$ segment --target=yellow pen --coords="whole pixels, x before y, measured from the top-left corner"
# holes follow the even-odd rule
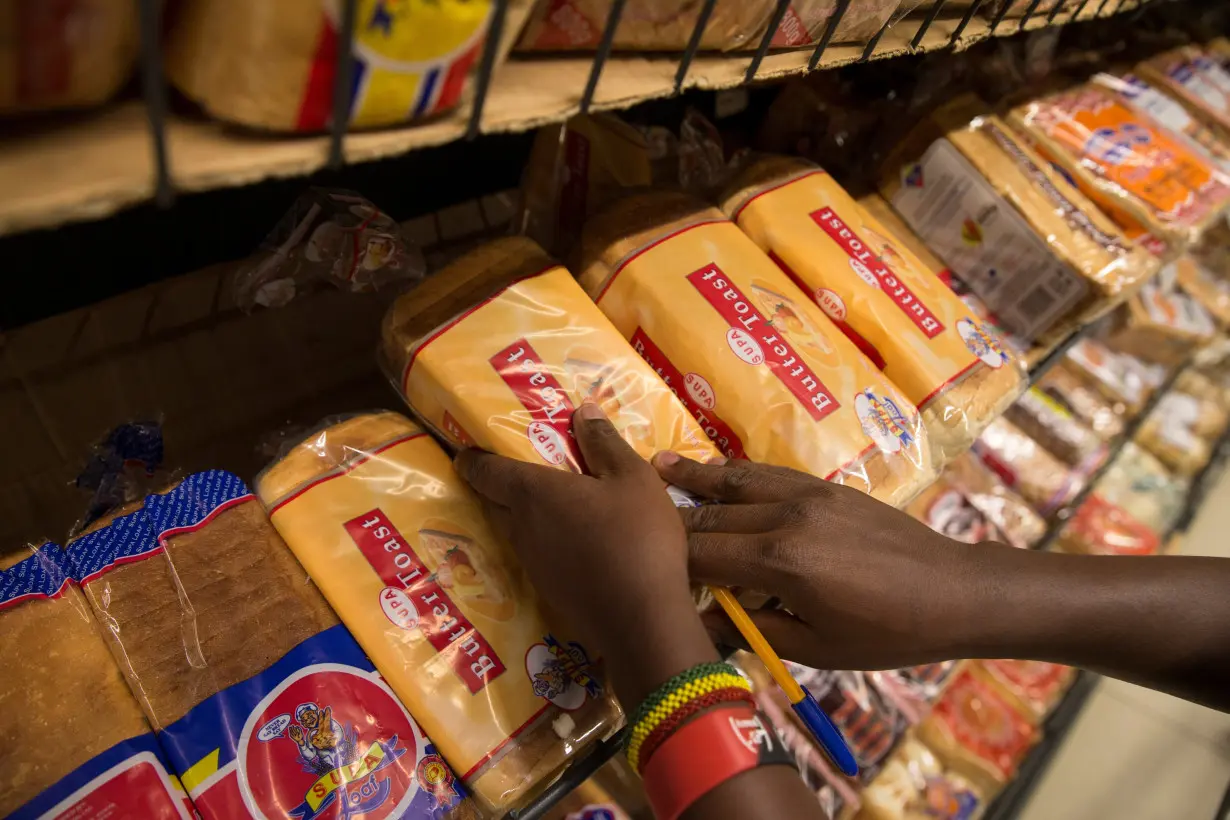
[[[857,761],[841,733],[824,712],[809,691],[797,682],[733,594],[726,587],[710,586],[711,592],[752,649],[764,664],[774,680],[787,696],[795,713],[809,729],[829,758],[842,773],[852,777],[858,774]]]

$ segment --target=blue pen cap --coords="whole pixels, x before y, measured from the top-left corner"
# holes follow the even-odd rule
[[[808,728],[830,760],[843,774],[853,777],[858,775],[858,764],[850,748],[839,730],[832,722],[806,687],[802,687],[805,696],[804,699],[792,705],[793,710]]]

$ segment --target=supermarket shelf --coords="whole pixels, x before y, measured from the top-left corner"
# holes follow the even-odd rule
[[[983,820],[1015,820],[1031,795],[1033,790],[1049,768],[1055,756],[1100,680],[1100,676],[1086,671],[1078,671],[1074,684],[1055,709],[1043,723],[1043,736],[1040,742],[1027,756],[1013,780],[989,807]]]
[[[122,208],[154,199],[168,203],[173,192],[192,192],[249,184],[268,179],[307,175],[330,165],[331,136],[284,137],[245,131],[219,123],[165,113],[161,75],[153,55],[143,61],[146,101],[129,100],[98,111],[15,124],[0,139],[0,235],[106,216]],[[518,132],[565,119],[583,110],[617,109],[690,89],[719,90],[746,84],[753,56],[697,54],[680,75],[680,56],[615,55],[595,65],[591,55],[512,59],[495,71],[479,96],[484,102],[475,128],[470,106],[421,125],[344,135],[338,144],[340,162],[363,163],[453,141],[478,133]],[[989,37],[1013,35],[1022,29],[1021,20],[1002,20],[997,27],[979,16],[968,20],[945,11],[936,17],[910,16],[895,21],[866,45],[848,44],[764,54],[754,73],[754,81],[774,80],[853,63],[950,48],[962,50]],[[1079,8],[1078,20],[1107,17],[1127,9],[1135,0],[1092,1]],[[1022,28],[1029,31],[1073,21],[1070,12],[1055,16],[1033,15]],[[591,99],[587,99],[587,83],[597,67]]]

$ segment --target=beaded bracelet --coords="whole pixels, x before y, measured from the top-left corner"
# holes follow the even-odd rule
[[[673,717],[682,710],[688,710],[688,715],[695,714],[700,708],[688,705],[701,698],[706,698],[705,708],[724,702],[744,699],[742,693],[750,696],[751,684],[729,663],[712,662],[697,665],[674,676],[647,697],[637,710],[627,752],[629,763],[639,772],[642,747],[658,727],[669,720],[672,731],[680,725],[686,716]],[[668,734],[668,730],[655,741],[655,748]]]

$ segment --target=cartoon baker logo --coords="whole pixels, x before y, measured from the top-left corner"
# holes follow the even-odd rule
[[[452,773],[427,743],[404,708],[377,674],[340,664],[319,664],[296,671],[266,696],[250,715],[239,738],[237,765],[243,801],[254,817],[341,820],[379,820],[407,815],[412,804],[422,804],[425,811],[454,804],[459,798]]]
[[[957,323],[957,330],[966,347],[985,364],[993,368],[998,368],[1009,361],[1009,357],[994,334],[978,323],[966,318],[961,318]]]
[[[601,686],[591,673],[591,662],[586,651],[580,644],[573,642],[565,644],[549,634],[544,637],[544,643],[535,644],[528,649],[525,658],[526,673],[530,680],[534,694],[549,701],[559,708],[570,711],[580,708],[588,697],[598,697],[601,692]]]
[[[911,445],[915,441],[909,422],[895,401],[887,396],[878,396],[869,388],[856,395],[854,405],[864,433],[870,437],[882,452],[891,454]]]

